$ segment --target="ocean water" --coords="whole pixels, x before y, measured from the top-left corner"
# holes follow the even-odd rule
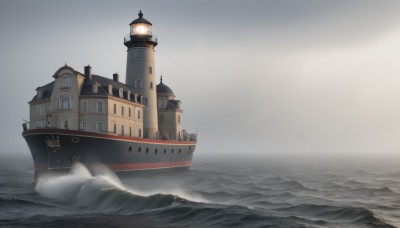
[[[0,162],[0,227],[400,227],[400,167],[397,161],[356,161],[340,160],[325,162],[314,160],[281,159],[264,161],[252,161],[240,159],[195,159],[192,167],[188,170],[177,172],[142,172],[119,176],[100,165],[91,170],[77,163],[69,174],[41,178],[34,184],[32,163],[4,156]]]

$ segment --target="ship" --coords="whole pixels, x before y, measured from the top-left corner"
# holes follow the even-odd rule
[[[152,34],[152,23],[143,17],[141,10],[137,18],[129,24],[130,32],[124,38],[123,44],[127,47],[126,83],[119,82],[119,74],[115,73],[111,78],[94,74],[90,65],[84,67],[84,74],[66,64],[59,68],[53,75],[53,81],[47,84],[36,88],[36,95],[28,102],[30,112],[29,121],[24,121],[22,135],[26,141],[32,156],[36,178],[43,173],[62,172],[69,171],[77,161],[89,167],[98,164],[102,164],[117,172],[169,169],[186,169],[190,167],[197,142],[197,133],[189,133],[182,127],[182,120],[183,110],[172,89],[164,83],[162,74],[156,86],[155,63],[154,58],[155,48],[158,44],[158,39]]]

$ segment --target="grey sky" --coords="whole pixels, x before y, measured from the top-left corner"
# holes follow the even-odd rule
[[[339,0],[335,1],[308,0],[242,1],[231,0],[219,1],[106,1],[0,0],[0,64],[2,71],[3,87],[0,91],[0,95],[8,99],[1,99],[3,123],[0,142],[3,151],[28,153],[28,148],[20,135],[22,119],[29,117],[27,101],[34,95],[36,87],[50,82],[54,72],[66,62],[76,70],[83,71],[83,66],[90,64],[95,74],[111,77],[112,73],[118,72],[125,81],[126,48],[123,44],[123,38],[129,31],[129,23],[136,18],[141,4],[145,18],[153,22],[153,32],[158,38],[159,44],[156,48],[156,73],[164,75],[165,82],[183,102],[185,127],[190,131],[200,130],[198,154],[210,154],[227,152],[248,154],[255,153],[311,152],[320,153],[395,153],[400,151],[400,42],[400,1]]]

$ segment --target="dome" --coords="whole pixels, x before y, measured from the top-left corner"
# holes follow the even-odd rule
[[[143,12],[142,14],[141,9],[138,15],[140,17],[136,19],[130,23],[130,25],[134,24],[143,23],[151,25],[153,24],[144,18],[143,17]]]
[[[169,87],[163,83],[162,79],[161,77],[160,83],[156,86],[156,90],[158,94],[159,93],[175,96],[173,92],[170,88],[171,87]]]

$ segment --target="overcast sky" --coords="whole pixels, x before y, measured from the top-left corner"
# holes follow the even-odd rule
[[[65,63],[82,73],[84,66],[90,64],[94,74],[110,77],[117,71],[125,81],[126,48],[123,44],[123,37],[129,33],[129,23],[136,18],[139,9],[143,9],[144,17],[153,23],[153,32],[158,38],[159,44],[156,48],[156,75],[163,74],[165,84],[171,87],[182,103],[184,110],[183,120],[186,130],[199,132],[199,144],[196,153],[206,155],[225,153],[239,154],[304,153],[400,153],[400,1],[340,0],[331,1],[311,0],[301,0],[239,1],[235,0],[205,1],[172,0],[166,1],[108,1],[70,0],[66,1],[48,0],[0,0],[0,64],[3,84],[0,90],[2,111],[1,144],[1,153],[8,152],[30,153],[21,135],[23,119],[29,119],[27,102],[35,95],[35,88],[50,82],[55,71]]]

